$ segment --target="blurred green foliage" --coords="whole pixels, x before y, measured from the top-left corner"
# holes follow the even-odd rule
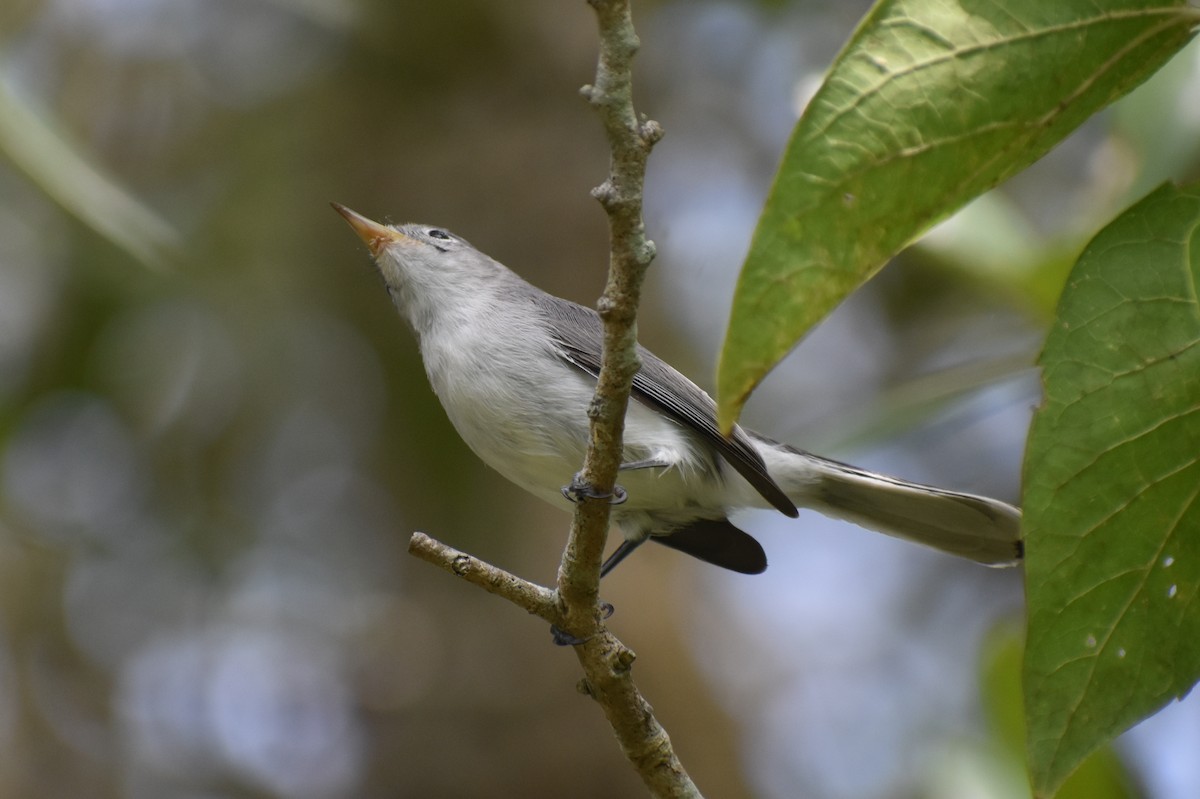
[[[595,26],[586,4],[327,0],[30,0],[0,5],[0,80],[9,106],[0,163],[0,797],[619,796],[641,791],[595,708],[573,691],[578,668],[531,619],[404,556],[406,534],[419,528],[533,579],[552,580],[568,519],[490,474],[458,440],[429,390],[411,338],[395,316],[361,245],[327,205],[336,199],[377,218],[436,222],[456,230],[548,291],[590,304],[604,283],[606,223],[587,190],[603,178],[608,158],[599,125],[576,91],[594,72]],[[760,581],[727,583],[664,552],[641,553],[604,587],[619,635],[639,652],[638,678],[695,779],[712,796],[893,797],[928,783],[927,749],[979,723],[969,657],[992,618],[1015,610],[1018,575],[986,572],[807,518],[769,541],[773,570]],[[1041,201],[1090,210],[1096,184],[1084,181],[1068,200],[1047,190],[1058,170],[1076,174],[1123,133],[1095,130],[1007,198],[1031,231],[1021,257],[974,266],[975,255],[932,237],[862,296],[813,341],[804,368],[778,371],[780,392],[757,410],[788,438],[880,442],[934,417],[950,419],[904,443],[914,476],[1012,497],[1029,391],[1003,383],[1023,361],[1046,304],[1023,289],[1067,243],[1043,240]],[[641,324],[645,342],[704,382],[735,272],[792,117],[797,87],[827,65],[864,4],[675,2],[639,6],[638,104],[668,129],[649,166],[648,224],[661,252]],[[957,369],[982,347],[992,368]]]

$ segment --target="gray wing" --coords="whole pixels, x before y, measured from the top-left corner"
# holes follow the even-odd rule
[[[642,367],[633,379],[633,397],[660,410],[700,435],[773,506],[790,517],[799,516],[796,507],[770,475],[747,433],[736,425],[729,437],[722,435],[717,425],[715,403],[706,393],[672,367],[639,345]],[[541,292],[530,296],[552,322],[553,335],[567,361],[595,378],[599,373],[603,337],[602,322],[594,310]]]

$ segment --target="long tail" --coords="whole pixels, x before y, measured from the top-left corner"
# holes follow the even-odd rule
[[[850,521],[869,529],[925,545],[992,566],[1015,565],[1024,556],[1020,530],[1021,510],[1001,501],[905,481],[873,473],[804,452],[785,445],[769,442],[776,449],[775,458],[764,452],[770,471],[797,504],[809,507],[830,516]]]

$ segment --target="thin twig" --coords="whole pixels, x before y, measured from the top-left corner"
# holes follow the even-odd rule
[[[589,0],[598,17],[601,44],[595,84],[581,91],[602,117],[612,154],[609,178],[592,192],[609,215],[611,252],[607,285],[597,307],[604,324],[603,359],[594,397],[589,409],[589,446],[580,478],[602,496],[612,491],[621,461],[624,420],[634,376],[638,369],[636,316],[644,275],[656,251],[646,236],[641,212],[646,158],[663,131],[655,121],[639,121],[632,102],[632,61],[639,44],[631,19],[629,0]],[[568,543],[559,572],[559,589],[564,615],[564,629],[586,641],[574,648],[585,673],[585,688],[601,705],[622,749],[653,795],[660,797],[697,797],[701,796],[674,752],[668,736],[632,680],[630,671],[635,655],[602,626],[598,595],[600,561],[606,538],[610,507],[604,500],[581,502],[577,507]]]
[[[556,592],[542,586],[523,580],[508,572],[466,553],[444,544],[420,532],[414,532],[410,539],[408,550],[410,554],[442,568],[491,593],[499,596],[552,624],[558,623],[560,619]]]
[[[624,419],[634,376],[641,365],[636,351],[637,337],[636,316],[644,275],[655,253],[653,243],[646,239],[642,217],[642,193],[647,155],[663,133],[657,122],[639,122],[632,103],[631,64],[639,45],[630,14],[629,0],[589,0],[598,17],[601,44],[595,84],[583,87],[581,93],[599,111],[612,152],[609,178],[592,191],[609,216],[611,250],[607,286],[597,305],[604,324],[603,356],[595,394],[589,409],[589,444],[580,478],[602,496],[612,491],[621,461]],[[579,503],[559,576],[559,589],[566,605],[567,630],[576,634],[577,625],[594,630],[598,625],[597,605],[600,561],[606,537],[610,507],[605,501]]]
[[[609,215],[611,247],[608,282],[597,307],[604,324],[603,357],[594,398],[589,407],[589,444],[580,478],[599,495],[611,493],[621,461],[624,420],[634,376],[638,370],[636,314],[644,276],[656,250],[646,238],[641,214],[646,157],[663,132],[656,122],[638,119],[632,103],[631,63],[639,44],[631,21],[629,0],[589,0],[598,17],[601,44],[595,84],[581,90],[603,119],[612,155],[609,179],[592,191]],[[608,528],[610,505],[604,499],[579,502],[559,571],[557,592],[535,585],[416,532],[410,540],[410,552],[520,606],[582,641],[574,647],[585,674],[582,688],[600,704],[624,752],[654,796],[693,799],[701,795],[673,751],[669,737],[634,684],[630,671],[636,656],[603,626],[599,594],[599,570]]]

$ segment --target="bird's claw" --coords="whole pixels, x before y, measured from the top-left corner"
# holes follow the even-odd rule
[[[576,646],[587,642],[590,638],[580,638],[570,634],[555,625],[551,625],[550,629],[552,637],[553,643],[558,646]],[[606,620],[612,616],[615,610],[613,604],[606,602],[600,602],[601,619]]]
[[[619,485],[614,485],[613,490],[609,492],[600,491],[593,485],[583,480],[578,472],[572,479],[571,483],[562,487],[561,491],[564,497],[575,504],[588,500],[597,500],[606,499],[613,505],[621,505],[629,498],[624,488]]]
[[[576,646],[585,643],[590,639],[576,637],[566,632],[554,625],[551,625],[550,629],[553,643],[557,646]]]

